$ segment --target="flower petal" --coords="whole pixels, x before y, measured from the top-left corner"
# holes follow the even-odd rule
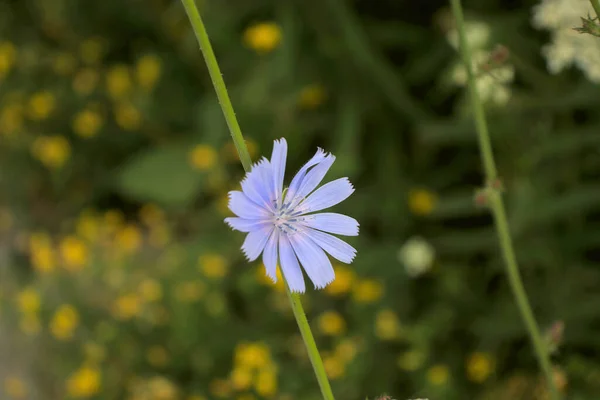
[[[242,246],[242,250],[244,254],[250,262],[254,261],[259,257],[265,246],[275,226],[271,225],[249,233],[248,234]]]
[[[284,233],[279,236],[279,247],[281,266],[282,273],[291,291],[302,293],[305,291],[305,284],[302,272],[296,256],[288,238]]]
[[[335,279],[335,274],[330,260],[321,248],[303,232],[299,232],[288,236],[294,250],[302,266],[317,289],[323,288]]]
[[[233,217],[225,218],[225,222],[232,228],[239,231],[244,232],[249,232],[257,230],[262,228],[268,225],[273,225],[272,223],[267,221],[254,219],[248,219]]]
[[[295,197],[298,203],[312,192],[321,182],[335,160],[335,156],[330,154],[326,156],[323,160],[307,172],[300,185]]]
[[[304,216],[300,219],[300,223],[303,225],[326,232],[348,236],[357,236],[359,232],[359,224],[355,219],[345,215],[336,213],[318,213]]]
[[[274,187],[275,197],[279,204],[281,204],[281,197],[283,190],[283,183],[284,179],[286,162],[287,152],[287,144],[286,140],[282,138],[279,141],[275,140],[271,158],[271,163],[273,170],[273,181]]]
[[[252,201],[242,191],[231,191],[229,194],[229,209],[239,217],[249,219],[267,219],[271,214],[268,210]]]
[[[353,193],[354,189],[348,178],[341,178],[326,184],[315,191],[301,203],[296,209],[297,212],[307,213],[321,210],[330,207],[339,203],[346,199]]]
[[[344,263],[348,264],[352,262],[356,255],[356,250],[351,246],[339,238],[323,232],[309,228],[306,231],[306,235],[316,243],[321,248],[331,255],[331,256]]]
[[[322,149],[318,148],[317,152],[315,154],[296,174],[292,180],[287,191],[285,199],[285,203],[290,203],[292,199],[294,199],[297,193],[308,170],[308,169],[324,160],[326,153]]]
[[[251,171],[249,172],[241,183],[242,190],[245,195],[256,204],[261,206],[268,210],[273,211],[273,202],[275,199],[275,195],[271,183],[273,179],[272,174],[272,169],[271,165],[267,159],[263,158],[253,166]]]
[[[269,238],[266,244],[265,248],[263,252],[263,263],[265,266],[266,274],[273,282],[277,282],[277,276],[276,272],[277,268],[277,257],[278,253],[277,249],[279,240],[279,229],[274,229]]]

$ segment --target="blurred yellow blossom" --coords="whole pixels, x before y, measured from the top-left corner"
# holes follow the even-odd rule
[[[62,167],[70,157],[71,149],[70,143],[68,141],[64,136],[56,135],[51,136],[41,136],[35,139],[31,148],[33,156],[41,162],[42,164],[51,169],[57,169]]]
[[[93,37],[85,40],[81,43],[80,48],[80,55],[83,62],[90,65],[97,64],[101,61],[105,50],[105,44],[102,38],[97,37]]]
[[[79,316],[76,310],[73,306],[67,304],[59,307],[53,316],[50,325],[50,330],[54,337],[60,340],[67,340],[72,338],[73,334],[79,323]]]
[[[408,205],[411,212],[416,215],[427,215],[431,214],[437,203],[437,196],[432,192],[428,190],[424,189],[411,189],[408,194]]]
[[[349,338],[341,341],[335,348],[334,353],[335,357],[347,363],[353,360],[356,355],[358,351],[358,344],[356,339]]]
[[[275,373],[273,369],[269,368],[270,369],[264,369],[259,371],[254,383],[255,390],[260,396],[269,398],[273,396],[277,391],[277,378]]]
[[[231,162],[239,163],[240,159],[236,148],[233,142],[229,141],[224,145],[221,151],[223,157],[226,161]],[[257,144],[251,139],[246,139],[245,142],[247,148],[250,156],[252,159],[257,154],[258,148]]]
[[[169,243],[171,239],[171,233],[168,227],[159,225],[151,228],[148,239],[148,242],[153,246],[157,248],[161,248]]]
[[[25,314],[33,314],[37,313],[40,309],[41,302],[40,297],[38,293],[35,289],[31,287],[27,287],[22,290],[17,296],[17,303],[20,311]]]
[[[25,399],[27,396],[27,390],[25,384],[21,378],[14,376],[7,376],[4,381],[4,391],[7,396],[11,399]]]
[[[80,239],[74,236],[66,236],[60,243],[60,251],[62,259],[63,260],[65,269],[73,272],[81,270],[87,265],[89,256],[89,251],[85,243]]]
[[[233,369],[230,375],[230,380],[232,385],[234,389],[238,391],[242,391],[247,389],[251,387],[252,383],[253,377],[252,371],[248,368],[244,366],[240,366]]]
[[[344,376],[345,374],[345,365],[343,360],[335,356],[326,356],[323,360],[324,367],[328,378],[334,380]]]
[[[99,223],[98,217],[93,212],[89,211],[83,211],[79,216],[77,220],[75,230],[77,235],[83,238],[89,242],[94,242],[98,237],[100,228]]]
[[[232,389],[230,384],[228,380],[220,379],[216,379],[211,381],[209,387],[210,392],[216,397],[221,398],[229,398],[231,394]]]
[[[88,342],[84,344],[84,350],[85,356],[87,361],[95,363],[100,362],[105,358],[106,354],[106,350],[102,345],[92,342]]]
[[[369,279],[358,279],[354,285],[352,294],[355,301],[359,303],[372,303],[378,300],[382,297],[384,290],[383,285],[379,282],[375,280]]]
[[[259,53],[268,53],[275,49],[280,43],[282,39],[282,33],[279,25],[273,22],[262,22],[248,27],[244,33],[244,41],[247,46]]]
[[[132,85],[129,67],[123,64],[117,64],[108,69],[106,76],[106,81],[107,91],[110,97],[115,100],[120,100],[127,96],[131,91]]]
[[[76,66],[76,61],[75,57],[71,54],[62,52],[55,55],[53,59],[53,69],[56,74],[64,76],[70,75],[74,70]]]
[[[16,56],[17,52],[14,45],[11,42],[5,41],[0,43],[0,79],[7,75],[16,60]]]
[[[305,109],[313,109],[317,108],[324,103],[327,97],[327,94],[324,87],[318,84],[313,84],[303,87],[299,93],[298,100],[298,107]]]
[[[115,120],[119,127],[127,131],[133,131],[138,130],[142,122],[142,115],[138,108],[132,104],[128,102],[121,102],[116,105],[114,113],[115,115]]]
[[[20,320],[19,326],[22,332],[26,335],[33,336],[40,332],[41,328],[41,322],[37,314],[27,314],[22,316]]]
[[[215,165],[217,161],[217,154],[216,150],[212,147],[208,145],[199,144],[192,149],[189,154],[189,161],[192,167],[199,170],[203,171],[211,169]]]
[[[252,343],[242,342],[235,347],[234,354],[235,366],[241,366],[252,369],[260,369],[269,366],[271,363],[270,351],[266,344],[262,342],[250,342]]]
[[[135,294],[132,293],[128,294],[124,294],[117,298],[113,304],[112,311],[114,316],[119,319],[124,320],[128,320],[139,314],[141,311],[141,302],[139,296]]]
[[[350,268],[344,265],[334,264],[335,274],[335,279],[329,285],[324,288],[325,292],[333,296],[338,296],[347,293],[351,290],[355,277],[354,271]]]
[[[53,94],[47,91],[39,91],[41,92],[34,93],[29,100],[29,115],[31,119],[38,120],[42,120],[47,118],[51,114],[55,107],[55,98]]]
[[[46,273],[53,271],[56,265],[55,255],[50,238],[47,234],[41,233],[31,234],[29,241],[29,248],[32,266],[39,272]]]
[[[153,89],[160,76],[162,67],[161,59],[157,55],[151,54],[146,54],[139,59],[136,66],[136,77],[139,85],[144,89],[149,91],[149,90]]]
[[[100,391],[101,383],[101,374],[97,367],[93,366],[83,366],[72,374],[69,377],[66,385],[69,396],[76,398],[86,398],[94,396]]]
[[[164,222],[165,217],[164,213],[157,205],[153,204],[146,204],[140,209],[139,214],[140,219],[146,226],[151,227]]]
[[[398,366],[402,369],[406,371],[415,371],[422,367],[425,361],[426,361],[426,357],[425,353],[419,350],[409,350],[401,355],[398,359]]]
[[[430,383],[435,386],[440,386],[444,385],[448,382],[450,374],[449,370],[447,366],[442,364],[436,364],[428,369],[427,374],[427,378]]]
[[[139,228],[132,224],[126,225],[116,233],[115,241],[117,246],[122,250],[129,254],[136,252],[140,248],[142,241],[142,236]]]
[[[211,278],[218,279],[224,277],[227,273],[228,268],[227,261],[223,256],[215,253],[209,253],[199,256],[198,263],[200,268],[202,272],[206,277]]]
[[[153,400],[176,400],[178,397],[178,391],[176,386],[171,381],[166,378],[160,376],[151,378],[148,382],[147,388],[148,392],[152,397],[150,398]]]
[[[146,278],[140,283],[138,287],[138,291],[143,300],[148,302],[152,302],[159,301],[162,297],[163,293],[162,292],[162,287],[159,282],[155,280],[150,278]]]
[[[76,114],[72,122],[72,128],[75,133],[81,137],[85,138],[89,138],[95,136],[101,128],[103,123],[103,119],[101,115],[97,112],[93,110],[88,108],[83,110]]]
[[[175,288],[175,296],[180,302],[187,303],[195,302],[201,299],[205,292],[205,286],[203,282],[199,281],[188,281],[177,284]]]
[[[0,112],[0,133],[7,135],[12,135],[20,131],[23,126],[23,106],[18,103],[13,103],[5,106]]]
[[[91,94],[94,91],[98,84],[99,78],[99,73],[95,70],[91,68],[83,68],[74,76],[72,84],[74,91],[78,94],[84,96]]]
[[[326,311],[319,316],[317,321],[318,327],[321,333],[332,336],[336,336],[340,335],[345,332],[346,324],[344,320],[340,314],[334,311]]]
[[[388,309],[384,309],[377,313],[375,325],[375,333],[378,338],[382,340],[390,340],[395,339],[399,337],[401,332],[401,328],[400,323],[397,316],[393,311]]]
[[[148,349],[146,354],[146,358],[149,364],[154,367],[160,368],[164,367],[168,364],[169,360],[169,354],[166,349],[162,346],[153,346]]]
[[[489,354],[481,352],[477,352],[470,354],[466,361],[466,370],[468,379],[472,381],[477,383],[481,383],[485,381],[490,376],[494,369],[494,362],[493,358]]]

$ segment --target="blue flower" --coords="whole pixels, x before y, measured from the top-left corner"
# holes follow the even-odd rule
[[[339,178],[316,189],[335,160],[334,156],[326,153],[321,149],[299,170],[285,190],[283,184],[287,153],[286,139],[275,141],[271,159],[262,158],[252,169],[241,183],[242,191],[229,192],[229,208],[238,216],[224,219],[233,229],[248,233],[242,247],[243,252],[249,261],[254,261],[262,254],[267,275],[276,283],[277,277],[276,272],[278,260],[284,277],[292,292],[305,292],[305,284],[300,264],[317,289],[323,288],[334,280],[335,274],[331,262],[325,252],[341,262],[352,263],[357,251],[351,246],[329,233],[350,236],[358,236],[359,224],[355,219],[338,213],[314,213],[338,204],[350,196],[355,190],[347,178]]]

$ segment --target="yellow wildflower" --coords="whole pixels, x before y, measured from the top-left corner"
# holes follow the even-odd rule
[[[35,139],[32,146],[32,155],[39,160],[42,164],[51,169],[57,169],[62,167],[66,162],[70,156],[71,150],[70,144],[65,137],[58,135],[51,136],[42,136]]]
[[[494,367],[494,361],[490,355],[486,353],[479,352],[475,352],[468,357],[466,361],[466,367],[467,375],[468,379],[472,381],[477,383],[481,383],[485,381],[490,376],[493,371]]]
[[[327,97],[327,94],[324,87],[318,84],[314,84],[304,87],[300,92],[298,98],[298,106],[303,109],[313,109],[317,108],[324,103]]]
[[[281,29],[276,23],[270,22],[266,22],[250,26],[244,33],[244,41],[247,46],[259,53],[268,53],[275,49],[280,44],[282,37]]]
[[[163,293],[162,292],[162,287],[159,282],[153,279],[146,278],[139,284],[138,289],[141,296],[145,301],[150,302],[154,302],[159,301],[162,297]]]
[[[210,392],[216,397],[221,398],[229,398],[231,394],[232,389],[228,380],[220,379],[215,379],[210,383],[209,388]]]
[[[142,238],[140,230],[134,225],[130,224],[125,226],[117,232],[115,240],[118,247],[127,253],[133,253],[137,251],[140,247],[142,242]]]
[[[85,109],[76,114],[72,122],[72,128],[75,133],[81,137],[85,138],[89,138],[95,136],[98,132],[102,126],[103,122],[102,116],[97,112],[93,110],[89,109]]]
[[[40,297],[38,293],[35,289],[29,287],[24,289],[18,294],[17,299],[18,306],[20,311],[25,314],[35,314],[39,311],[41,303]]]
[[[60,242],[60,253],[66,269],[70,271],[78,271],[84,268],[88,262],[89,254],[88,248],[82,240],[74,236],[67,236]]]
[[[160,58],[157,56],[152,54],[148,54],[141,57],[138,61],[136,67],[136,77],[139,84],[142,88],[148,91],[154,88],[156,83],[160,76],[162,67]]]
[[[23,108],[21,104],[17,103],[12,103],[3,108],[0,113],[0,132],[6,135],[12,135],[20,131],[23,125]]]
[[[98,237],[100,227],[98,218],[93,212],[89,211],[85,211],[80,214],[78,219],[77,219],[75,231],[76,231],[77,235],[83,238],[89,242],[94,242]]]
[[[76,65],[76,61],[75,57],[71,54],[62,52],[64,53],[59,53],[54,57],[53,62],[53,69],[56,74],[64,76],[70,75],[74,70]]]
[[[55,108],[55,99],[53,94],[47,91],[42,91],[36,93],[32,95],[29,101],[29,115],[31,119],[38,120],[42,120],[47,118]]]
[[[163,377],[153,377],[148,383],[148,391],[151,395],[152,400],[174,400],[178,398],[178,391],[176,386],[169,380]]]
[[[199,281],[192,281],[190,282],[184,282],[177,285],[175,289],[175,296],[180,302],[187,303],[195,302],[201,299],[205,292],[205,286],[203,282]]]
[[[252,381],[253,375],[251,370],[244,366],[240,366],[242,367],[237,367],[232,370],[230,378],[231,383],[235,390],[242,391],[250,388]]]
[[[54,270],[56,262],[55,261],[55,256],[49,236],[45,234],[40,233],[34,234],[29,238],[29,248],[32,266],[38,271],[44,273],[50,272]]]
[[[216,164],[217,160],[217,153],[214,148],[208,145],[199,144],[192,149],[189,154],[189,159],[190,165],[194,168],[199,170],[204,171],[211,169]]]
[[[317,322],[319,329],[323,334],[331,336],[337,336],[343,333],[346,328],[346,324],[344,320],[340,314],[334,311],[328,311],[321,314],[318,318]]]
[[[105,46],[101,38],[96,37],[94,38],[87,39],[81,43],[80,48],[80,53],[82,61],[87,64],[98,64],[103,56]]]
[[[132,86],[129,68],[127,65],[121,64],[111,67],[107,72],[106,79],[107,91],[110,97],[115,100],[123,99],[125,97],[130,93]]]
[[[358,280],[354,286],[352,295],[355,301],[359,303],[372,303],[378,300],[382,297],[384,290],[383,286],[380,282],[370,279],[361,279],[363,280]]]
[[[165,367],[169,361],[169,354],[165,348],[161,346],[153,346],[148,349],[146,354],[146,358],[149,364],[154,367],[159,368]]]
[[[327,374],[328,378],[334,380],[344,376],[345,374],[345,365],[342,359],[334,356],[328,356],[323,359],[324,368]]]
[[[224,277],[227,273],[228,266],[227,265],[227,260],[222,256],[218,254],[214,253],[209,253],[199,257],[198,262],[201,270],[205,276],[209,278],[218,279]]]
[[[377,337],[382,340],[390,340],[398,338],[401,332],[401,329],[399,321],[396,315],[392,310],[387,309],[381,311],[377,314],[375,326],[375,332]]]
[[[341,360],[346,363],[352,361],[356,355],[358,351],[358,342],[354,339],[344,339],[336,346],[335,350],[334,355],[337,359]]]
[[[54,337],[60,340],[67,340],[72,338],[73,334],[79,323],[79,316],[76,310],[72,305],[61,305],[54,315],[50,323],[50,330]]]
[[[98,84],[99,78],[99,73],[95,69],[89,68],[84,68],[79,71],[75,76],[72,83],[73,89],[77,94],[84,96],[91,94],[94,91]]]
[[[409,191],[408,198],[408,205],[410,210],[413,214],[422,216],[431,214],[437,203],[437,196],[433,192],[423,189],[414,189]]]
[[[29,336],[33,336],[37,334],[41,329],[41,323],[38,314],[26,314],[21,317],[19,327],[23,333]]]
[[[426,359],[425,353],[419,350],[409,350],[401,355],[398,359],[398,366],[402,369],[406,371],[415,371],[419,369],[424,363]]]
[[[99,392],[101,384],[101,374],[97,367],[91,366],[83,366],[72,374],[68,379],[66,385],[68,394],[72,397],[77,398],[86,398],[94,396]]]
[[[427,378],[430,383],[435,386],[440,386],[444,385],[448,382],[450,374],[447,366],[442,364],[438,364],[431,367],[427,372]]]
[[[142,115],[140,111],[132,104],[128,102],[120,102],[116,107],[114,112],[115,114],[115,120],[119,127],[127,131],[133,131],[138,130],[142,122]]]
[[[154,204],[146,204],[140,209],[139,214],[141,220],[146,226],[151,227],[163,223],[165,218],[164,213],[159,207]]]
[[[139,314],[141,310],[141,302],[139,297],[135,294],[125,294],[117,298],[113,305],[112,311],[114,316],[119,319],[124,320],[128,320]]]
[[[4,391],[9,398],[14,399],[23,399],[27,397],[27,390],[23,380],[15,376],[7,376],[4,381]]]
[[[169,229],[165,226],[154,226],[150,231],[148,240],[151,245],[157,248],[163,247],[169,243],[171,239],[171,233]]]
[[[348,267],[343,265],[334,265],[335,273],[335,277],[334,281],[325,288],[325,292],[333,296],[338,296],[347,293],[351,290],[355,277],[354,271]]]
[[[266,344],[259,342],[252,343],[239,343],[236,347],[234,352],[235,366],[244,367],[252,369],[260,369],[270,365],[271,363],[270,351]]]
[[[14,63],[16,59],[16,51],[15,46],[11,43],[6,41],[0,43],[0,79],[7,75]]]
[[[272,397],[276,393],[277,389],[277,379],[275,373],[272,369],[264,369],[260,370],[255,380],[254,385],[256,391],[260,396],[267,397]]]

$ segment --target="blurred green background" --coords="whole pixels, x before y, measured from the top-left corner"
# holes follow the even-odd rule
[[[200,52],[180,2],[169,0],[0,0],[0,399],[75,399],[182,400],[320,399],[320,393],[281,283],[273,286],[259,262],[248,265],[239,249],[244,236],[226,227],[227,191],[237,188],[243,174]],[[349,176],[357,192],[335,210],[353,216],[361,223],[361,235],[349,241],[359,252],[353,265],[335,265],[337,279],[324,291],[311,290],[302,298],[337,399],[360,400],[387,393],[398,399],[542,400],[547,398],[529,340],[508,287],[488,210],[475,204],[474,193],[483,183],[477,144],[465,90],[465,72],[459,63],[452,17],[445,2],[377,0],[203,0],[200,6],[253,159],[270,154],[274,138],[285,137],[289,143],[288,178],[321,146],[338,157],[328,177]],[[487,108],[493,142],[525,284],[546,341],[552,346],[557,386],[573,400],[598,400],[600,393],[600,39],[572,31],[592,10],[586,0],[466,0],[468,41],[474,49],[477,84]]]

